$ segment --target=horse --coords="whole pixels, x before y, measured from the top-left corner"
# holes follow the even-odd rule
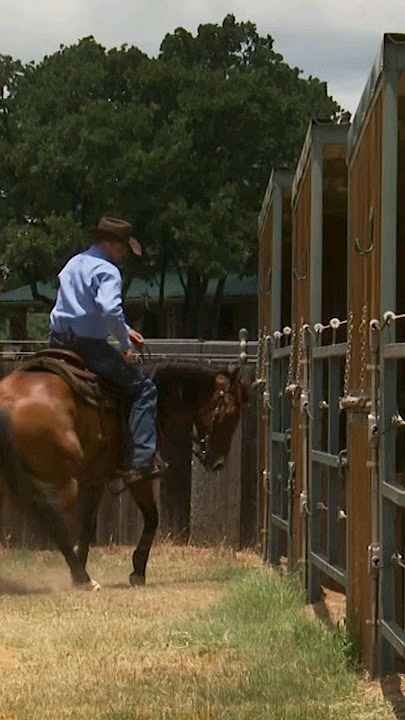
[[[46,350],[40,352],[0,381],[0,503],[5,488],[16,507],[27,514],[50,538],[65,558],[74,584],[88,590],[101,588],[87,573],[86,566],[90,543],[94,534],[97,510],[104,488],[116,474],[116,468],[120,459],[125,431],[124,413],[119,401],[96,377],[86,371],[80,358],[69,351]],[[196,428],[197,454],[206,469],[218,470],[223,466],[230,449],[233,434],[239,422],[243,402],[247,400],[247,391],[239,369],[215,369],[210,366],[187,362],[159,362],[144,365],[145,372],[155,381],[158,393],[157,425],[160,438],[164,435],[169,423],[177,416],[187,416]],[[144,526],[139,542],[132,556],[133,569],[129,577],[131,586],[144,585],[147,562],[158,524],[158,513],[152,479],[128,484],[128,490],[143,515]],[[65,514],[76,510],[78,517],[78,546],[76,552]]]

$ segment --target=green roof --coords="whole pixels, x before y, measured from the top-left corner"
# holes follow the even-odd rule
[[[256,276],[240,279],[236,274],[229,274],[226,280],[224,290],[224,297],[248,297],[257,296],[258,290],[258,282]],[[137,278],[132,281],[125,300],[140,300],[145,297],[151,300],[159,300],[159,285],[157,281],[147,281]],[[0,303],[30,303],[35,302],[29,284],[0,294]],[[177,273],[170,273],[166,275],[165,288],[165,295],[166,299],[184,298],[184,291]],[[51,300],[55,300],[57,288],[50,283],[46,284],[39,282],[37,286],[38,292]],[[207,296],[213,298],[218,280],[212,279],[208,282]]]

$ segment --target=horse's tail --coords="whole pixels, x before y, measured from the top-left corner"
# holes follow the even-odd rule
[[[0,409],[0,471],[3,482],[13,504],[21,511],[37,518],[41,512],[42,506],[46,507],[47,503],[51,504],[50,498],[47,498],[44,492],[36,481],[34,476],[26,469],[19,455],[16,444],[15,436],[9,412],[4,409]]]
[[[4,409],[0,409],[0,475],[6,490],[17,509],[26,514],[30,521],[35,523],[39,530],[45,531],[52,539],[63,554],[71,570],[73,578],[78,583],[89,582],[89,577],[74,553],[68,529],[61,509],[56,499],[50,496],[23,463],[18,452],[13,426],[9,412]]]

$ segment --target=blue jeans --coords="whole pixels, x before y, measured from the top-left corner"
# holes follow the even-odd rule
[[[129,414],[128,427],[129,432],[128,445],[124,466],[138,468],[145,467],[153,464],[156,450],[156,426],[157,392],[155,384],[141,370],[136,364],[129,364],[124,361],[120,353],[105,340],[70,336],[61,336],[55,333],[51,333],[50,342],[51,347],[65,348],[76,352],[83,360],[88,369],[102,378],[111,386],[118,389],[131,405]]]

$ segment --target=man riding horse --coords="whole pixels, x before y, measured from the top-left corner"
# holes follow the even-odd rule
[[[128,424],[129,444],[123,466],[120,473],[126,484],[160,476],[164,471],[164,464],[156,459],[156,416],[157,392],[154,384],[133,361],[133,347],[145,343],[142,335],[128,326],[125,320],[122,304],[122,280],[119,266],[130,249],[139,257],[142,253],[141,245],[131,234],[131,225],[121,219],[110,217],[102,217],[97,227],[88,228],[87,232],[93,236],[93,244],[86,250],[72,257],[59,274],[59,288],[55,305],[50,316],[51,335],[50,342],[51,347],[72,350],[82,358],[87,368],[120,392],[131,404]],[[108,334],[114,335],[121,347],[121,353],[106,341]]]
[[[103,217],[97,228],[90,229],[95,241],[89,249],[73,257],[61,271],[57,300],[51,315],[51,348],[40,351],[0,381],[0,508],[3,492],[48,535],[65,557],[75,583],[87,589],[100,587],[88,575],[86,566],[90,543],[94,535],[97,511],[105,485],[114,477],[122,443],[122,413],[114,395],[98,384],[98,375],[129,401],[129,448],[122,478],[143,516],[143,530],[132,557],[131,586],[143,585],[149,553],[158,525],[158,511],[154,491],[154,481],[165,469],[156,458],[156,415],[162,432],[175,417],[187,417],[196,429],[202,463],[211,470],[218,470],[225,462],[246,396],[246,391],[238,368],[222,369],[185,362],[153,364],[154,383],[133,362],[132,346],[143,344],[143,337],[126,325],[122,306],[121,277],[118,265],[130,247],[138,255],[142,250],[131,234],[131,226],[120,219]],[[76,552],[64,514],[78,507],[78,547]],[[108,333],[114,334],[121,345],[121,353],[107,342]]]

